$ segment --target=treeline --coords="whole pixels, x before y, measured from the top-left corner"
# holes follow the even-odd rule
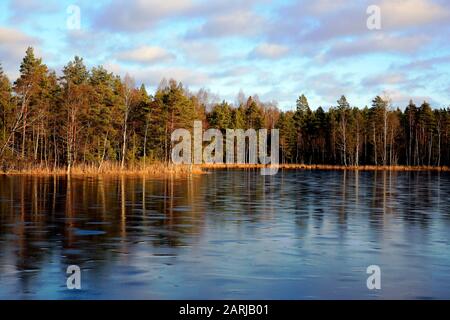
[[[213,127],[221,129],[276,128],[280,130],[280,160],[285,163],[353,165],[423,165],[441,166],[450,164],[450,109],[434,109],[425,101],[418,107],[411,101],[404,111],[398,108],[394,109],[387,98],[378,96],[373,99],[371,106],[362,108],[352,107],[344,95],[326,111],[321,107],[312,111],[305,96],[300,95],[293,110],[284,112],[279,110],[274,103],[263,103],[256,97],[245,97],[241,94],[236,105],[227,102],[211,103],[207,91],[189,92],[180,82],[163,80],[154,95],[149,94],[143,85],[137,88],[131,76],[126,75],[123,79],[99,66],[88,70],[81,58],[76,57],[65,66],[60,77],[35,56],[32,48],[28,48],[21,64],[19,78],[12,83],[0,68],[0,161],[4,170],[29,165],[44,166],[50,168],[71,167],[78,164],[87,164],[101,168],[106,161],[119,163],[121,167],[141,165],[155,161],[170,161],[171,146],[170,135],[175,128],[192,128],[193,120],[202,120],[204,128]]]

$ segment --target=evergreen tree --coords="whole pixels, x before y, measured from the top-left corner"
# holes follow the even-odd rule
[[[14,90],[20,102],[20,106],[18,106],[17,117],[8,140],[21,129],[21,157],[25,159],[27,147],[31,144],[27,144],[27,135],[29,127],[29,124],[33,122],[39,100],[39,96],[42,89],[42,85],[45,77],[48,73],[47,66],[42,63],[42,59],[35,57],[33,48],[29,47],[26,51],[25,57],[24,57],[20,66],[20,77],[14,82]]]
[[[263,125],[264,121],[262,111],[255,100],[251,97],[249,97],[247,101],[245,110],[246,126],[247,129],[250,128],[257,130],[261,129]]]
[[[86,143],[89,138],[86,134],[88,132],[81,130],[88,125],[89,121],[89,99],[91,95],[91,87],[88,82],[89,78],[89,72],[84,64],[82,59],[76,56],[73,61],[69,62],[63,69],[63,76],[61,79],[63,90],[63,112],[65,116],[65,120],[62,129],[66,147],[66,151],[67,171],[70,173],[72,166],[76,162],[81,147]]]
[[[227,102],[223,101],[222,103],[214,106],[212,110],[209,114],[207,118],[210,126],[216,128],[221,129],[222,131],[228,128],[232,128],[233,115],[233,111],[231,107]]]
[[[4,73],[0,63],[0,122],[0,145],[2,145],[5,140],[7,135],[8,119],[11,112],[12,104],[12,89],[10,81]]]
[[[304,163],[306,156],[307,151],[309,147],[308,132],[308,124],[311,117],[311,110],[306,96],[303,94],[296,100],[296,110],[294,114],[294,120],[297,133],[296,157],[296,161],[299,162]]]
[[[290,112],[282,112],[277,122],[275,127],[280,130],[280,140],[281,156],[280,158],[282,163],[290,163],[295,162],[297,138],[297,135],[294,118],[294,114],[291,110]]]

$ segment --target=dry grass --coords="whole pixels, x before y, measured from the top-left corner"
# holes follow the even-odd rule
[[[268,166],[260,164],[217,164],[187,165],[178,165],[162,163],[154,163],[146,165],[137,165],[132,167],[128,167],[122,170],[118,163],[109,162],[105,162],[101,167],[83,164],[74,166],[71,170],[71,176],[89,176],[104,175],[108,176],[119,175],[139,175],[153,177],[165,177],[169,176],[180,177],[203,174],[204,170],[225,169],[260,169]],[[449,172],[450,168],[446,166],[372,166],[350,166],[328,165],[285,164],[279,164],[278,168],[284,170],[348,170],[371,171],[438,171]],[[56,168],[43,166],[27,165],[20,168],[11,169],[4,171],[0,171],[0,174],[17,175],[67,175],[67,168],[63,167]]]
[[[119,175],[140,175],[154,177],[164,177],[168,176],[183,177],[193,175],[202,174],[203,172],[199,166],[181,165],[177,165],[161,163],[154,163],[145,165],[138,165],[131,167],[127,167],[122,170],[118,163],[106,162],[100,167],[93,165],[85,165],[87,164],[75,165],[71,170],[70,175],[74,176]],[[31,165],[21,167],[20,169],[11,169],[0,173],[11,175],[67,175],[68,173],[66,167],[60,167],[56,168],[52,167]]]
[[[287,170],[291,169],[298,170],[349,170],[372,171],[446,171],[446,172],[450,171],[450,168],[446,166],[397,166],[377,166],[373,165],[359,166],[350,166],[328,165],[317,165],[295,164],[279,164],[278,168]],[[203,164],[200,168],[207,169],[257,169],[266,167],[265,165],[257,164]]]

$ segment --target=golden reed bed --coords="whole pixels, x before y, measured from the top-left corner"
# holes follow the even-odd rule
[[[104,163],[101,167],[90,165],[77,165],[72,168],[70,174],[74,176],[117,175],[141,175],[153,177],[163,177],[170,176],[181,177],[202,174],[209,170],[224,169],[236,169],[240,170],[247,169],[259,169],[266,166],[259,164],[213,164],[191,165],[178,165],[159,163],[129,167],[121,169],[120,165],[113,163]],[[279,164],[278,168],[282,170],[348,170],[371,171],[434,171],[449,172],[450,168],[446,166],[376,166],[372,165],[356,166],[324,165],[288,164]],[[18,169],[0,170],[0,174],[15,175],[68,175],[67,168],[57,168],[42,166],[37,166],[29,165]]]
[[[75,176],[116,175],[141,175],[155,177],[163,177],[170,176],[181,177],[204,173],[198,166],[165,164],[163,163],[156,163],[145,165],[140,165],[129,167],[122,169],[119,164],[111,163],[104,163],[101,167],[92,165],[76,165],[70,169],[70,175]],[[15,175],[67,175],[68,171],[66,167],[58,167],[34,166],[30,165],[17,169],[13,169],[0,171],[0,174]]]

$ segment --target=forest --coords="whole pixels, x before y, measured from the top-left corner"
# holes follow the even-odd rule
[[[236,102],[213,102],[208,91],[203,89],[193,93],[175,80],[162,80],[155,93],[150,95],[143,85],[137,86],[131,76],[120,77],[100,66],[88,69],[81,58],[76,57],[64,66],[60,76],[46,66],[29,47],[20,65],[20,75],[15,81],[9,79],[0,67],[0,172],[32,166],[50,168],[71,168],[83,163],[100,168],[106,163],[114,163],[122,169],[158,162],[170,163],[171,143],[171,133],[178,128],[192,128],[193,120],[202,120],[203,128],[234,129],[280,129],[280,162],[285,163],[355,166],[365,165],[450,166],[450,108],[437,108],[424,101],[417,105],[411,100],[407,106],[394,106],[387,96],[375,96],[368,106],[352,106],[345,96],[337,97],[336,105],[310,107],[306,96],[301,94],[290,110],[282,111],[272,102],[261,102],[257,96],[247,97],[240,93]]]

